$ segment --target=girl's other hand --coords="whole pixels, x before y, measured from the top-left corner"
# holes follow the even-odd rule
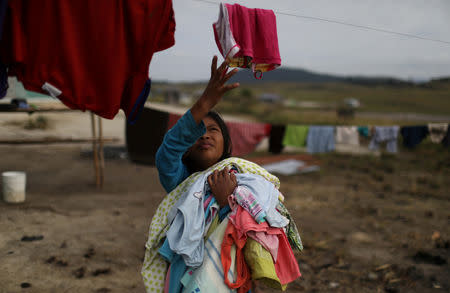
[[[207,86],[202,95],[192,107],[191,109],[191,113],[193,117],[197,124],[203,119],[206,115],[221,99],[224,94],[229,91],[239,86],[239,83],[225,84],[237,71],[237,69],[233,69],[232,71],[228,72],[228,63],[226,60],[217,68],[217,56],[214,56],[212,61],[211,70],[211,76]]]
[[[221,208],[228,204],[228,196],[232,194],[234,190],[237,186],[237,182],[236,178],[234,174],[229,172],[228,168],[225,168],[221,171],[214,171],[208,178],[208,182],[211,189],[213,195],[219,204]]]

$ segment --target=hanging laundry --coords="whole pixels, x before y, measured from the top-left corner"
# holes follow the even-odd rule
[[[335,150],[335,144],[334,127],[330,126],[310,126],[308,131],[307,140],[307,148],[309,153],[321,153],[330,152]]]
[[[369,149],[374,150],[378,150],[381,143],[386,142],[386,150],[391,153],[397,153],[397,140],[398,136],[399,128],[398,126],[374,126],[374,132],[372,138],[369,144]]]
[[[430,138],[433,143],[441,143],[447,132],[448,126],[448,124],[446,123],[429,123],[428,125],[429,135],[430,133]]]
[[[251,68],[256,78],[261,78],[263,72],[270,71],[281,65],[281,60],[279,52],[276,24],[276,16],[272,10],[260,9],[256,8],[252,9],[236,4],[233,5],[220,3],[218,22],[213,24],[214,35],[216,43],[224,59],[230,59],[229,66],[234,67]],[[256,73],[260,73],[259,77]]]
[[[337,126],[336,129],[336,133],[335,140],[336,144],[344,144],[348,145],[359,146],[359,141],[358,128],[355,126]]]
[[[308,133],[309,128],[308,126],[300,125],[287,125],[285,132],[285,134],[283,140],[283,145],[286,146],[304,147],[306,144],[306,140]]]
[[[0,46],[1,61],[8,66],[8,74],[17,76],[27,90],[50,94],[72,109],[89,110],[105,118],[112,119],[120,109],[124,111],[130,123],[136,120],[149,94],[150,82],[148,75],[149,65],[154,53],[171,47],[174,43],[175,20],[171,0],[144,0],[140,1],[108,0],[76,0],[48,0],[34,1],[17,0],[8,2],[8,10],[3,29],[3,36]]]
[[[2,39],[3,25],[6,14],[7,8],[8,0],[0,0],[0,40]]]
[[[240,156],[248,154],[254,151],[257,145],[261,142],[263,138],[268,136],[270,132],[270,124],[258,123],[232,122],[226,122],[230,135],[232,143],[232,156]]]
[[[173,113],[169,113],[168,123],[167,128],[167,130],[170,130],[182,116],[183,115]]]
[[[1,99],[6,96],[8,87],[8,79],[7,81],[8,76],[7,71],[7,67],[3,64],[1,60],[0,61],[0,99]],[[2,36],[4,19],[5,19],[8,1],[9,0],[0,0],[0,42],[1,44]]]
[[[164,136],[167,130],[167,126],[169,117],[169,113],[145,107],[144,107],[138,121],[134,124],[126,123],[125,130],[127,151],[131,161],[143,164],[147,164],[154,165],[156,152],[163,141]]]
[[[450,123],[447,128],[447,132],[443,139],[442,138],[442,143],[444,147],[450,147]]]
[[[365,137],[369,137],[369,127],[367,126],[358,126],[358,131],[361,136]]]
[[[277,154],[281,153],[284,147],[282,142],[285,134],[286,126],[284,125],[272,125],[270,134],[269,139],[269,152],[274,153],[272,154]]]
[[[413,148],[423,141],[428,135],[429,133],[428,126],[405,126],[400,129],[400,132],[403,138],[403,145],[408,148]]]

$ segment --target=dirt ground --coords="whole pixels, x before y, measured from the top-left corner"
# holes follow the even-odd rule
[[[286,202],[300,229],[305,248],[303,252],[296,254],[303,276],[288,286],[287,292],[450,292],[450,227],[450,151],[429,143],[422,143],[415,151],[401,150],[397,156],[387,156],[330,154],[313,157],[320,162],[321,172],[280,177],[281,186]],[[7,204],[0,200],[0,292],[144,292],[140,274],[148,228],[153,213],[165,194],[154,167],[134,164],[127,159],[124,144],[124,116],[120,115],[111,121],[104,120],[104,136],[119,138],[119,145],[108,145],[105,150],[106,164],[104,189],[99,190],[95,187],[94,170],[89,144],[29,145],[0,145],[0,171],[20,170],[27,172],[27,198],[24,204]],[[3,114],[0,118],[0,139],[43,138],[50,135],[63,137],[90,138],[90,119],[87,113],[75,112],[61,114],[44,114],[49,123],[49,128],[29,130],[22,128],[29,120],[28,114]]]
[[[449,200],[450,157],[447,151],[428,156],[430,151],[425,149],[414,152],[404,152],[395,157],[357,157],[333,154],[319,156],[322,172],[280,178],[287,205],[299,226],[305,246],[304,252],[296,254],[303,276],[288,287],[287,292],[446,292],[450,289],[449,242],[450,205]],[[0,292],[144,292],[139,272],[142,263],[147,231],[153,212],[164,195],[155,167],[138,165],[118,156],[107,156],[104,188],[100,192],[94,185],[92,160],[85,151],[88,146],[70,145],[8,146],[4,145],[0,147],[0,170],[22,170],[27,172],[27,201],[21,204],[0,203]]]

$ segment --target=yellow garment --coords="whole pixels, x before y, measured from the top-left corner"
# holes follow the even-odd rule
[[[270,287],[274,289],[279,289],[286,290],[287,284],[282,285],[276,273],[275,268],[271,254],[256,241],[248,237],[246,244],[244,248],[244,254],[245,260],[251,270],[252,275],[252,279],[257,280],[261,280],[265,284]]]
[[[245,56],[244,57],[240,57],[228,58],[229,63],[228,66],[231,67],[250,68],[254,65],[255,66],[254,71],[266,72],[269,70],[273,69],[274,65],[272,64],[266,64],[262,63],[258,64],[254,64],[251,57]]]
[[[279,179],[275,176],[269,173],[263,168],[252,162],[242,159],[233,157],[221,161],[204,171],[198,172],[193,174],[187,178],[165,197],[159,205],[152,219],[149,230],[143,266],[141,270],[145,287],[147,292],[163,292],[165,277],[167,271],[168,265],[164,258],[157,252],[170,226],[168,222],[168,213],[182,195],[202,174],[216,170],[221,170],[226,167],[236,167],[239,173],[248,173],[260,175],[274,184],[277,189],[280,185]]]
[[[205,237],[205,241],[207,238],[208,240],[211,235],[216,229],[219,225],[220,224],[219,220],[219,216],[217,214],[213,219],[208,229],[207,233]]]

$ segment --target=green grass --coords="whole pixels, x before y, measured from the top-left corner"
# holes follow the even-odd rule
[[[251,117],[255,120],[270,123],[322,124],[345,125],[390,125],[394,124],[405,125],[416,124],[421,121],[404,121],[396,119],[370,118],[362,118],[344,119],[336,115],[336,108],[342,105],[344,99],[350,97],[358,98],[362,105],[356,112],[405,113],[411,113],[450,116],[450,82],[432,82],[424,86],[411,86],[407,85],[397,86],[367,86],[345,83],[329,83],[325,84],[301,83],[273,83],[249,85],[241,85],[241,87],[226,94],[217,108],[220,112]],[[292,106],[287,106],[281,103],[276,105],[259,102],[257,98],[261,93],[275,93],[281,95],[285,101],[296,102],[306,101],[311,102],[317,102],[321,104],[320,109],[309,109]],[[184,93],[191,94],[202,90],[207,84],[195,83],[197,84],[178,84],[174,85],[162,84],[155,84],[153,89],[162,90],[169,87],[175,87]]]

